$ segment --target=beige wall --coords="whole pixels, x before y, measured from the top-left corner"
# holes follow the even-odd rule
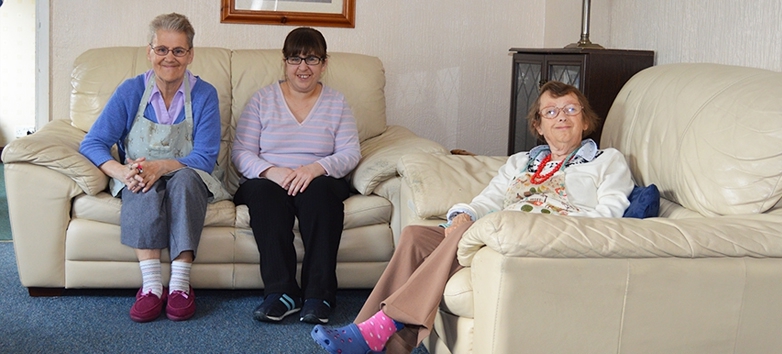
[[[546,5],[544,46],[548,48],[562,48],[569,44],[578,42],[581,36],[583,12],[582,1],[574,0],[547,0]],[[590,5],[589,37],[591,42],[608,48],[609,37],[611,28],[611,18],[610,13],[613,0],[591,0]]]
[[[610,0],[612,3],[610,15],[612,20],[610,37],[612,46],[636,49],[653,49],[657,51],[657,64],[681,62],[708,62],[764,68],[775,71],[782,71],[782,3],[778,0],[757,0],[749,1],[721,0],[662,0],[648,1],[626,0]]]
[[[385,65],[388,79],[387,90],[389,123],[403,125],[450,148],[461,148],[484,154],[505,154],[506,148],[510,76],[509,47],[562,47],[579,39],[581,28],[581,2],[570,0],[498,0],[480,8],[474,2],[445,0],[411,0],[389,1],[357,0],[356,29],[321,28],[328,40],[330,50],[356,52],[379,56]],[[627,0],[593,0],[589,39],[606,47],[656,50],[658,64],[677,62],[715,62],[782,70],[782,4],[777,0],[756,0],[752,6],[733,0],[661,0],[649,1]],[[278,48],[291,26],[275,26],[220,24],[219,19],[219,0],[189,0],[119,2],[95,0],[51,1],[51,108],[54,118],[67,118],[70,68],[76,55],[91,47],[119,45],[144,45],[148,20],[160,13],[175,11],[187,14],[197,28],[196,45],[235,48]]]
[[[499,0],[487,2],[440,0],[402,0],[394,1],[356,0],[356,28],[320,28],[328,42],[329,50],[355,52],[378,56],[384,63],[387,76],[388,123],[403,125],[423,136],[439,142],[449,148],[460,148],[485,154],[503,154],[506,149],[511,64],[508,49],[517,46],[543,46],[544,0]],[[124,2],[97,0],[51,1],[52,110],[54,118],[67,118],[70,88],[69,77],[73,60],[86,49],[99,46],[145,45],[148,22],[157,14],[175,11],[188,15],[196,29],[195,46],[218,46],[230,48],[280,48],[285,36],[294,27],[286,26],[220,24],[220,0],[173,0],[169,1],[143,0]]]
[[[16,127],[35,126],[35,120],[35,2],[27,0],[5,0],[0,10],[0,146],[4,146],[10,141],[14,139]]]

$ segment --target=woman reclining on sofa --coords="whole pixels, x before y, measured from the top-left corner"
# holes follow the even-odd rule
[[[332,330],[317,324],[311,333],[312,338],[331,353],[363,353],[386,350],[390,353],[409,353],[429,335],[447,280],[461,267],[456,259],[456,249],[462,234],[480,217],[499,210],[512,210],[537,213],[590,217],[621,217],[629,204],[628,196],[634,187],[629,168],[623,155],[616,149],[599,150],[592,139],[581,140],[596,127],[598,119],[584,95],[573,86],[551,81],[542,87],[538,98],[528,116],[530,130],[549,143],[511,156],[484,190],[469,203],[457,203],[447,213],[448,222],[444,227],[408,226],[401,233],[399,245],[386,269],[353,324]]]

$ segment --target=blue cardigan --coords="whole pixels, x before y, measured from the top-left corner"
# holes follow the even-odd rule
[[[119,151],[120,162],[124,164],[126,151],[124,141],[132,126],[141,99],[144,91],[144,73],[124,82],[118,87],[85,137],[80,146],[80,152],[98,167],[109,160],[113,159],[110,152],[113,145],[117,144]],[[211,173],[215,165],[220,146],[220,127],[219,102],[216,89],[210,83],[198,78],[191,91],[191,95],[193,114],[193,149],[188,155],[177,160],[184,165]],[[153,121],[158,122],[152,105],[147,104],[144,116]],[[186,110],[182,109],[174,124],[184,121]]]

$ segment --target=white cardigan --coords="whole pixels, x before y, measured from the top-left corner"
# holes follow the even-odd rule
[[[600,155],[583,156],[588,162],[570,165],[565,170],[565,185],[568,195],[569,202],[578,207],[581,211],[569,213],[569,216],[604,217],[621,217],[630,203],[627,197],[631,192],[634,186],[630,170],[622,153],[615,149],[609,148],[602,151]],[[521,152],[511,156],[484,190],[469,203],[458,203],[449,209],[446,219],[450,222],[454,216],[460,213],[468,213],[474,221],[492,212],[502,210],[504,198],[512,179],[522,171],[527,169],[531,153]],[[586,143],[579,149],[590,150],[592,144]]]

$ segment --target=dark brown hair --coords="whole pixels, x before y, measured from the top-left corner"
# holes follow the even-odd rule
[[[304,55],[313,55],[321,58],[325,60],[327,57],[327,46],[326,41],[322,34],[316,29],[308,27],[300,27],[291,31],[286,37],[282,51],[285,58],[293,56]]]
[[[540,126],[542,118],[539,113],[540,109],[540,100],[544,93],[548,92],[552,97],[557,98],[570,94],[574,94],[582,107],[582,118],[587,126],[587,128],[582,134],[582,138],[588,136],[597,128],[600,118],[591,107],[586,97],[574,86],[557,81],[548,81],[540,88],[538,97],[530,107],[527,117],[528,128],[531,133],[539,139],[544,140],[544,137],[539,134],[537,128]]]

